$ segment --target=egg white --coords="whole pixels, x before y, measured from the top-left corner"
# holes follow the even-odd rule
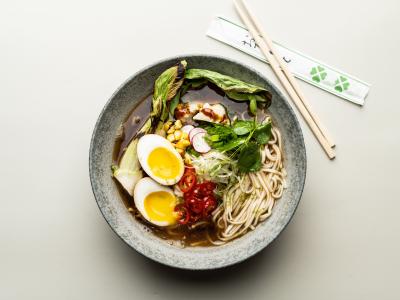
[[[170,193],[175,199],[175,196],[171,188],[164,186],[159,184],[149,177],[144,177],[138,181],[135,187],[134,192],[134,202],[136,207],[144,218],[151,223],[158,226],[168,226],[173,224],[169,223],[166,221],[159,221],[151,220],[147,213],[145,209],[144,203],[145,199],[150,193],[162,191]]]
[[[146,134],[139,139],[137,147],[137,153],[138,159],[144,171],[157,182],[164,185],[171,185],[176,184],[180,180],[183,175],[184,171],[184,166],[183,159],[170,142],[165,138],[155,134]],[[148,164],[147,160],[150,154],[154,149],[160,147],[165,148],[178,158],[179,166],[179,175],[172,179],[166,179],[155,176]]]

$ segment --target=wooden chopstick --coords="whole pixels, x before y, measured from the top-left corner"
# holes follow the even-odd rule
[[[277,58],[279,55],[271,49],[265,40],[266,35],[264,31],[262,36],[261,36],[254,23],[251,13],[246,8],[247,14],[242,8],[237,1],[234,1],[235,7],[239,15],[246,26],[262,52],[269,62],[273,70],[290,96],[306,122],[331,160],[335,157],[335,153],[332,148],[333,142],[329,142],[327,138],[321,130],[322,126],[318,126],[317,123],[320,124],[319,120],[311,115],[310,110],[306,103],[304,103],[296,91],[300,90],[297,84],[293,86],[282,69],[286,67],[283,63],[283,68],[281,67]],[[243,4],[243,0],[239,2]],[[290,71],[286,71],[290,74]]]
[[[272,54],[277,61],[284,74],[285,74],[290,84],[291,84],[306,108],[308,110],[310,115],[316,124],[319,128],[321,132],[325,137],[331,147],[335,147],[335,144],[330,136],[327,132],[326,128],[322,125],[319,119],[311,110],[311,108],[293,75],[287,67],[287,64],[283,60],[281,56],[276,51],[272,41],[262,27],[256,16],[251,13],[249,9],[245,0],[239,0],[242,4],[243,7],[247,13],[250,17],[255,26],[255,27],[259,34],[263,38]]]

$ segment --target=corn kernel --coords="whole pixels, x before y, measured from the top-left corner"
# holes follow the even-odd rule
[[[176,147],[181,149],[185,149],[186,147],[190,145],[190,142],[186,140],[180,140],[176,143]]]
[[[178,148],[176,148],[177,152],[181,155],[185,154],[184,153],[184,149]]]
[[[168,141],[173,142],[175,141],[175,137],[174,134],[170,133],[172,134],[168,134],[167,139]]]
[[[175,126],[173,125],[168,129],[167,133],[170,134],[174,133],[175,129]]]
[[[166,131],[167,132],[171,125],[171,122],[169,121],[165,123],[164,123],[163,127],[164,131]]]
[[[182,128],[182,122],[179,120],[175,121],[175,125],[174,123],[176,129],[178,129]]]
[[[175,139],[177,140],[181,139],[182,133],[182,131],[178,130],[177,129],[174,133]]]
[[[184,148],[183,144],[181,140],[176,143],[176,147],[180,149],[184,149],[185,147]]]
[[[189,138],[189,136],[187,132],[182,132],[181,140],[182,139],[188,140]]]
[[[191,143],[187,140],[180,140],[181,143],[182,141],[182,143],[185,148],[189,146],[190,144]]]

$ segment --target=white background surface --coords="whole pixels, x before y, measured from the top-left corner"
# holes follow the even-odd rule
[[[156,264],[133,251],[114,234],[101,216],[92,195],[88,174],[88,152],[91,133],[100,110],[117,87],[135,71],[161,58],[188,53],[208,53],[234,58],[255,68],[277,82],[269,68],[256,60],[206,37],[205,32],[214,15],[221,14],[238,20],[230,0],[174,1],[0,1],[0,192],[0,299],[399,299],[400,237],[400,199],[399,195],[400,139],[399,65],[400,36],[399,5],[397,1],[318,1],[316,0],[248,1],[274,39],[359,77],[373,85],[365,106],[361,108],[304,83],[299,83],[316,111],[337,142],[337,160],[329,161],[307,127],[302,123],[307,148],[308,170],[304,194],[296,214],[289,226],[273,244],[254,258],[234,267],[217,271],[196,273],[176,270]]]

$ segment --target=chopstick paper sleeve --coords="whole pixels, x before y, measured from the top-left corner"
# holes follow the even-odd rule
[[[367,96],[370,88],[369,84],[360,80],[355,77],[299,52],[288,48],[274,41],[273,43],[277,51],[288,65],[289,70],[298,78],[321,89],[331,93],[339,97],[360,105],[364,105]],[[260,60],[268,63],[253,39],[245,27],[223,17],[218,16],[212,22],[207,32],[208,36],[233,47],[254,57]]]

